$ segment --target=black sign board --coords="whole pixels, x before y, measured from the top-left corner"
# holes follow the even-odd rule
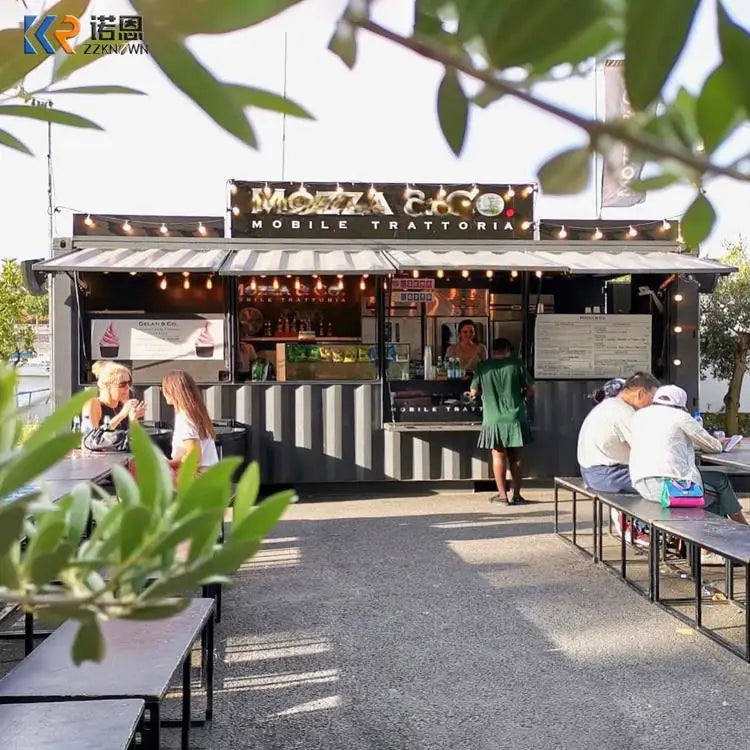
[[[230,187],[231,237],[346,239],[455,239],[492,240],[533,239],[534,185],[434,184],[307,183],[234,181]]]

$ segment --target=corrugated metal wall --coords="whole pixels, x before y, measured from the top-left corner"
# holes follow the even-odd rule
[[[473,480],[489,478],[487,453],[476,448],[477,432],[394,432],[381,428],[382,388],[380,384],[321,384],[269,383],[262,384],[208,387],[204,392],[210,415],[215,419],[233,418],[250,426],[250,458],[261,462],[264,481],[269,483],[336,482],[393,480]],[[527,450],[526,475],[540,478],[576,473],[575,444],[580,423],[592,404],[587,396],[599,385],[598,381],[539,382],[532,409],[535,443]],[[146,388],[147,417],[172,422],[171,412],[161,399],[158,387]]]

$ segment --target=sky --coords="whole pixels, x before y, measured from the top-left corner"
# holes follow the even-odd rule
[[[284,42],[287,38],[287,95],[314,114],[315,121],[287,120],[284,175],[282,171],[282,116],[253,109],[251,116],[261,147],[254,151],[226,133],[169,82],[147,55],[116,55],[97,62],[70,77],[66,85],[121,84],[145,90],[149,96],[55,96],[55,107],[75,112],[99,123],[105,132],[54,126],[52,139],[55,217],[54,236],[70,236],[73,213],[223,215],[226,208],[226,182],[230,179],[326,181],[471,183],[478,182],[503,184],[534,181],[538,168],[558,151],[584,142],[580,132],[566,123],[506,97],[485,110],[473,108],[464,152],[457,159],[442,138],[436,115],[436,94],[443,69],[388,42],[362,34],[358,61],[352,72],[327,49],[328,39],[347,0],[310,0],[257,27],[221,37],[192,37],[189,47],[219,79],[281,92],[284,78]],[[46,124],[3,119],[0,123],[33,148],[35,158],[0,148],[0,257],[37,258],[49,256]],[[724,242],[750,235],[750,186],[719,177],[709,182],[708,193],[719,213],[719,221],[701,254],[719,256]],[[714,2],[704,0],[687,48],[668,85],[696,89],[718,61]],[[632,208],[603,210],[604,220],[677,218],[693,199],[689,188],[674,188],[649,195],[645,203]],[[593,117],[597,102],[595,76],[537,87],[538,95]],[[596,218],[595,188],[592,184],[583,194],[561,197],[539,195],[537,218]],[[413,3],[399,0],[378,0],[374,7],[375,20],[400,33],[409,33]],[[0,7],[0,29],[18,24],[23,12],[21,3],[5,2]],[[89,12],[115,14],[133,12],[124,0],[95,0]],[[724,0],[734,20],[750,28],[750,4],[745,0]],[[744,126],[726,146],[726,154],[750,151],[750,127]],[[52,62],[40,66],[27,80],[27,88],[48,83]],[[28,13],[38,12],[46,3],[27,0]]]

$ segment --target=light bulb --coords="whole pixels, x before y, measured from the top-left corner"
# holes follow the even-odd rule
[[[681,302],[684,298],[682,294],[678,293],[673,295],[673,300],[676,302]]]
[[[126,232],[131,232],[132,228],[131,224],[130,224],[129,220],[126,219],[121,226],[122,226],[122,229]]]
[[[366,279],[369,278],[369,274],[367,273],[363,273],[362,276],[362,278]]]
[[[163,276],[163,272],[159,271],[157,271],[156,274],[156,276],[160,277]]]
[[[272,283],[272,286],[274,290],[278,290],[279,288],[279,282],[277,278],[275,276]]]
[[[637,236],[638,235],[638,231],[635,227],[631,225],[628,230],[627,235],[628,237],[633,238]]]
[[[323,286],[322,280],[319,278],[316,283],[316,288],[318,291],[322,290]]]
[[[336,190],[337,193],[339,193],[343,192],[343,187],[339,184],[341,183],[337,183]]]
[[[444,278],[444,270],[442,269],[438,269],[436,274],[437,278]]]
[[[205,236],[207,232],[206,228],[205,227],[202,222],[199,222],[198,227],[198,231],[200,235]]]
[[[165,223],[162,223],[159,231],[163,234],[168,234],[168,229]]]
[[[668,220],[664,219],[661,225],[661,231],[667,231],[671,228],[671,224]]]
[[[343,279],[341,279],[338,284],[338,287],[340,291],[343,291],[344,289],[344,283]]]
[[[190,281],[188,277],[187,276],[184,280],[183,284],[183,288],[186,290],[190,289]]]
[[[160,280],[159,286],[161,290],[166,290],[167,286],[167,279],[166,277],[162,277],[161,282]]]
[[[468,278],[470,274],[471,273],[467,270],[465,269],[461,271],[461,274],[463,278]]]
[[[388,284],[387,280],[384,280],[383,283],[383,289],[386,290],[388,289]]]
[[[230,192],[234,195],[236,195],[238,191],[238,187],[237,187],[236,183],[232,182],[230,186]]]
[[[598,226],[592,236],[593,241],[594,240],[598,240],[602,239],[603,235],[603,234]]]
[[[677,325],[678,326],[674,326],[673,331],[677,334],[681,333],[683,329],[682,328],[681,326]]]
[[[189,271],[183,271],[182,274],[185,277],[189,277],[190,273]]]
[[[255,278],[253,277],[250,282],[250,284],[249,286],[251,291],[255,291],[257,288],[257,284]]]
[[[514,270],[511,271],[511,277],[513,278],[517,278],[518,276],[518,271],[514,269]]]
[[[296,278],[294,283],[294,287],[296,291],[299,291],[301,287],[301,283],[299,279],[300,278]]]
[[[532,224],[529,220],[524,220],[521,224],[521,229],[525,231],[531,228]]]
[[[132,276],[136,276],[136,273],[138,272],[132,271],[128,273]]]
[[[674,358],[673,363],[675,366],[680,366],[682,363],[680,359],[675,359]]]
[[[341,279],[343,279],[343,274],[338,274],[337,273],[336,278],[340,280]]]
[[[89,227],[95,227],[96,225],[94,221],[91,217],[89,213],[84,220],[84,224]]]
[[[538,278],[542,278],[543,273],[541,270],[537,270],[535,273],[536,277]]]
[[[211,290],[213,287],[213,283],[211,277],[209,276],[206,281],[206,289]]]
[[[239,216],[240,212],[240,211],[239,207],[235,205],[232,209],[232,214],[235,216]]]
[[[487,278],[492,278],[494,275],[494,271],[492,270],[487,270],[486,273]]]
[[[360,290],[364,291],[366,288],[366,283],[364,279],[365,278],[362,278],[359,285]]]
[[[506,200],[508,200],[514,197],[515,193],[514,189],[510,186],[508,186],[508,189],[504,196]]]
[[[372,183],[367,194],[368,199],[372,200],[374,198],[376,191],[375,187]]]
[[[534,192],[534,188],[531,184],[524,189],[522,193],[523,197],[529,197]]]
[[[558,233],[558,238],[562,239],[566,238],[568,234],[566,230],[564,225],[563,225]]]
[[[437,193],[437,199],[440,200],[444,199],[446,195],[445,187],[441,185],[440,188]]]
[[[418,269],[413,269],[412,273],[412,277],[415,279],[419,278],[420,273]]]

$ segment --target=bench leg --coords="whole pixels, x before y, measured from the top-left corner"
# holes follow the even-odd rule
[[[750,562],[745,567],[745,627],[746,631],[745,636],[746,644],[745,657],[746,661],[750,662]]]
[[[207,624],[206,630],[207,634],[207,639],[206,686],[206,711],[205,718],[208,723],[212,720],[213,710],[214,671],[214,622],[212,617]]]
[[[559,534],[559,486],[555,481],[554,488],[554,533]]]
[[[734,569],[733,562],[727,559],[725,566],[725,589],[728,600],[734,600]]]
[[[577,540],[576,542],[577,532],[577,492],[572,490],[572,542],[574,546],[577,546]]]
[[[183,663],[183,684],[182,707],[181,738],[181,746],[182,750],[189,750],[189,741],[191,722],[191,652],[188,653]]]
[[[599,559],[598,552],[598,546],[597,531],[599,526],[598,519],[599,514],[601,511],[601,507],[595,496],[592,500],[592,507],[593,523],[592,527],[593,543],[593,562],[597,563]]]
[[[27,656],[34,650],[34,616],[30,613],[26,613],[24,616],[24,639],[25,655]]]
[[[621,533],[621,577],[626,580],[626,533],[627,517],[623,512],[622,516],[622,520],[623,518]],[[632,537],[632,530],[631,535]]]
[[[701,557],[700,545],[692,544],[692,552],[694,573],[695,593],[695,621],[698,628],[702,627],[702,573],[700,555]]]
[[[160,709],[160,705],[158,701],[152,703],[146,702],[146,709],[149,713],[148,730],[144,733],[148,736],[145,738],[145,747],[155,750],[159,750],[160,746],[160,730],[161,726]]]
[[[654,570],[655,566],[658,566],[658,561],[657,544],[655,540],[658,535],[658,530],[652,525],[650,528],[648,558],[649,578],[648,598],[650,602],[654,602],[654,579],[655,575]]]
[[[660,602],[660,553],[661,533],[652,526],[652,543],[654,547],[653,551],[652,584],[652,592],[651,601]],[[664,541],[664,547],[666,547],[666,538]]]

